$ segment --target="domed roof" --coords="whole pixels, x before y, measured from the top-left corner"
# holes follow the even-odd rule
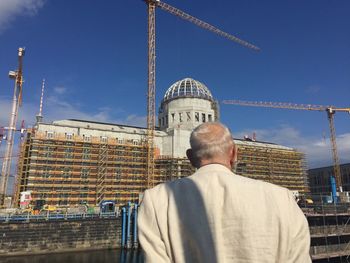
[[[169,89],[166,92],[163,99],[163,102],[171,100],[177,98],[185,98],[189,97],[196,98],[200,98],[212,101],[213,99],[212,95],[208,88],[202,83],[198,81],[191,78],[187,78],[180,80],[171,85]]]

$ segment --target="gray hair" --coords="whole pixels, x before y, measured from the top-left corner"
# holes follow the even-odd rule
[[[195,128],[191,134],[190,139],[190,143],[193,155],[196,160],[211,159],[215,157],[227,155],[230,149],[234,146],[234,142],[230,130],[224,125],[218,122],[207,122]]]

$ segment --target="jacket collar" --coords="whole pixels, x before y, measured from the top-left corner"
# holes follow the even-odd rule
[[[232,171],[225,166],[221,164],[217,164],[213,163],[214,164],[208,164],[200,167],[197,171],[197,173],[213,171],[220,172],[220,171],[225,172],[233,173]]]

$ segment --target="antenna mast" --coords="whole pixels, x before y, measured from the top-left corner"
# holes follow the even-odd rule
[[[45,79],[43,79],[42,82],[41,94],[40,101],[39,113],[36,115],[36,119],[37,123],[42,122],[43,118],[42,112],[43,104],[43,100],[45,85]]]

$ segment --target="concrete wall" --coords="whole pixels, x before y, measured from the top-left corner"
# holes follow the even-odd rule
[[[119,125],[105,124],[100,124],[92,122],[87,122],[68,120],[62,120],[58,121],[54,121],[52,124],[46,123],[39,123],[36,130],[45,134],[52,133],[53,138],[60,135],[62,139],[68,134],[72,135],[72,140],[78,136],[82,138],[87,137],[94,137],[96,138],[107,137],[107,142],[111,139],[115,140],[116,139],[122,144],[129,140],[133,140],[139,144],[146,138],[147,133],[147,129],[143,128]],[[163,148],[162,141],[163,137],[164,137],[168,134],[163,131],[155,130],[155,139],[154,141],[157,148],[159,148],[161,153]]]
[[[190,144],[189,141],[191,132],[190,130],[186,130],[178,129],[177,128],[168,132],[170,136],[167,136],[163,137],[163,146],[161,154],[164,155],[173,157],[178,158],[187,158],[186,155],[186,150],[190,148]]]
[[[213,121],[215,120],[215,113],[212,107],[212,102],[208,100],[197,98],[177,98],[175,99],[163,104],[163,108],[160,110],[158,118],[159,126],[161,130],[169,132],[169,130],[174,129],[188,130],[192,131],[196,127],[204,122]],[[203,122],[203,113],[205,119]]]
[[[121,219],[120,218],[103,218],[85,219],[71,220],[53,221],[0,223],[0,256],[19,255],[41,253],[46,253],[70,251],[100,249],[116,248],[120,247],[121,231]]]

